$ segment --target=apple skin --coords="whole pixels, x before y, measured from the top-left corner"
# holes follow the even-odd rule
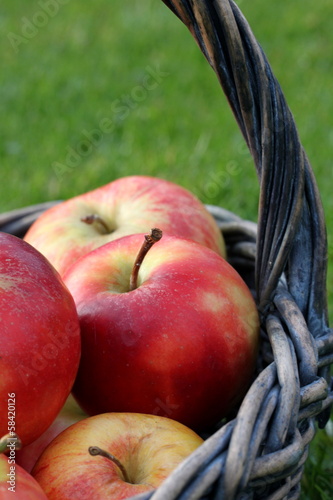
[[[131,176],[121,178],[94,190],[77,196],[59,204],[45,211],[30,228],[24,238],[48,258],[62,276],[68,267],[83,255],[103,244],[126,235],[145,232],[152,227],[161,227],[165,233],[190,239],[205,245],[224,256],[225,248],[222,235],[213,217],[202,203],[191,193],[182,187],[163,179],[146,176]],[[99,223],[91,225],[82,222],[81,218],[95,213],[101,217],[109,229],[107,233]]]
[[[22,467],[28,472],[30,473],[38,459],[50,442],[64,430],[73,424],[89,416],[82,410],[73,397],[71,393],[65,403],[65,404],[55,419],[42,435],[34,441],[21,449],[16,451],[16,463]]]
[[[101,500],[109,499],[121,500],[157,488],[176,467],[181,462],[203,443],[203,439],[190,429],[171,419],[150,415],[130,413],[107,413],[82,420],[64,431],[48,446],[33,469],[32,474],[42,487],[49,500],[69,500],[73,498]],[[127,472],[129,482],[125,482],[124,477],[116,464],[107,458],[100,456],[91,456],[87,450],[92,446],[97,446],[115,456],[122,464]]]
[[[73,393],[80,406],[90,415],[114,411],[156,414],[172,418],[198,431],[215,424],[231,410],[244,394],[252,380],[257,355],[259,323],[257,310],[249,289],[236,271],[217,253],[192,241],[164,235],[150,250],[139,269],[138,288],[128,292],[131,271],[137,254],[144,239],[143,235],[130,235],[106,244],[83,257],[67,271],[63,278],[75,300],[80,321],[82,344],[82,355]]]
[[[0,435],[6,434],[11,430],[17,432],[24,446],[38,438],[51,424],[64,404],[72,388],[79,364],[81,346],[79,322],[74,301],[59,275],[45,257],[29,244],[10,234],[0,233],[0,321],[1,325],[0,388]]]
[[[21,467],[15,463],[15,459],[10,459],[6,456],[0,453],[0,500],[7,500],[15,498],[15,500],[47,500],[47,497],[38,483],[30,474]],[[15,467],[15,479],[12,485],[6,481],[10,481],[10,475],[14,471],[9,468],[11,467]],[[14,492],[7,489],[8,488],[15,488]]]

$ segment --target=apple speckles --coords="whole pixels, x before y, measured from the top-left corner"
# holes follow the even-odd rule
[[[18,276],[8,275],[4,275],[0,274],[0,288],[5,291],[9,291],[14,288],[19,288],[19,287],[24,281],[24,279]]]
[[[230,303],[225,297],[221,296],[217,296],[216,293],[210,292],[204,292],[204,294],[201,290],[202,303],[201,301],[202,307],[203,309],[209,311],[216,313],[224,311],[224,312],[229,310],[227,309],[231,307]]]

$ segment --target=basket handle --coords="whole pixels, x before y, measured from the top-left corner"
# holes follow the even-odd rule
[[[232,0],[162,0],[188,28],[211,66],[215,72],[254,160],[260,184],[256,270],[256,284],[259,309],[266,317],[282,274],[286,272],[289,289],[305,318],[313,336],[320,335],[327,327],[327,304],[326,291],[327,253],[326,231],[322,206],[310,164],[300,142],[296,126],[281,89],[262,50],[242,13]]]

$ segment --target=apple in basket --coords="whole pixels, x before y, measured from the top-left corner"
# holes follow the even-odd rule
[[[15,463],[15,458],[2,454],[0,454],[0,500],[7,500],[11,499],[20,500],[47,500],[47,497],[38,483],[30,474],[21,467]]]
[[[73,424],[87,417],[88,416],[78,405],[71,394],[70,394],[65,403],[65,404],[55,419],[45,432],[34,441],[16,452],[16,463],[23,467],[26,471],[30,473],[33,467],[44,450],[52,440],[64,430]]]
[[[45,257],[29,244],[10,234],[0,233],[0,335],[1,339],[0,360],[0,436],[12,432],[17,432],[24,446],[38,438],[51,424],[64,404],[71,390],[78,369],[80,354],[80,335],[79,322],[74,300],[58,274]]]
[[[197,431],[216,423],[230,411],[243,395],[251,382],[256,362],[258,339],[258,313],[250,291],[237,272],[217,253],[206,247],[192,241],[166,235],[161,239],[161,231],[154,228],[149,236],[141,234],[126,236],[97,248],[77,261],[64,276],[64,280],[72,294],[76,304],[81,326],[82,354],[77,377],[73,389],[73,395],[89,415],[113,411],[136,412],[167,416],[181,422]]]
[[[148,176],[130,176],[118,179],[104,186],[65,201],[45,211],[30,228],[25,236],[26,240],[44,254],[61,274],[79,257],[105,243],[128,234],[141,233],[154,226],[160,225],[166,233],[191,239],[207,246],[224,256],[225,248],[221,233],[213,217],[202,203],[191,193],[180,186],[162,179]]]
[[[107,413],[82,420],[64,431],[50,443],[33,469],[32,474],[42,487],[49,500],[69,500],[76,498],[87,500],[124,499],[157,488],[176,467],[181,462],[202,444],[203,440],[196,433],[172,419],[149,415],[130,413]]]

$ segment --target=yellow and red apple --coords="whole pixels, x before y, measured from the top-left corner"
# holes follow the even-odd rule
[[[190,429],[172,419],[149,415],[130,413],[109,413],[88,418],[73,425],[64,431],[49,444],[33,469],[32,474],[44,490],[49,500],[70,500],[75,497],[84,500],[103,500],[108,499],[121,500],[157,488],[179,464],[203,443],[203,439]]]
[[[196,241],[223,255],[225,254],[224,242],[220,231],[213,217],[199,199],[187,190],[171,182],[159,178],[146,176],[131,176],[118,179],[106,185],[58,204],[43,213],[30,228],[25,236],[26,240],[44,254],[61,274],[81,256],[101,245],[126,235],[143,232],[152,227],[160,226],[166,234],[179,236]]]
[[[99,247],[80,259],[64,274],[64,280],[75,301],[80,321],[82,341],[82,355],[73,393],[82,408],[90,415],[113,411],[149,413],[170,417],[196,430],[200,430],[215,424],[232,410],[244,394],[251,382],[256,362],[259,325],[257,309],[249,289],[236,271],[220,255],[208,248],[192,241],[166,235],[151,248],[141,264],[134,289],[130,287],[132,273],[144,236],[139,234],[124,237]]]

